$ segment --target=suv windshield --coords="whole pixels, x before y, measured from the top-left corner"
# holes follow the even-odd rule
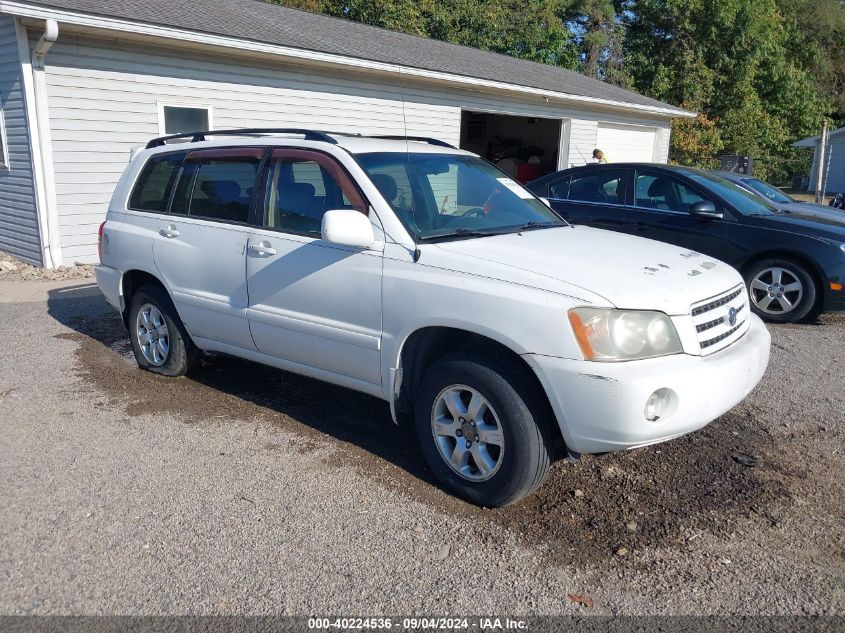
[[[773,204],[746,190],[734,182],[712,173],[689,171],[685,175],[727,201],[741,214],[750,216],[761,215],[774,215],[780,212]]]
[[[784,204],[795,202],[792,198],[785,194],[779,189],[762,181],[755,179],[743,179],[743,183],[766,197],[767,198],[775,203]]]
[[[551,209],[506,174],[480,158],[465,155],[422,153],[391,153],[358,154],[355,158],[391,206],[399,218],[417,241],[490,235],[555,226],[568,226]]]

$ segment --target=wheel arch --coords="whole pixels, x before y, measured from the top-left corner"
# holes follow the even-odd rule
[[[547,392],[535,371],[514,348],[513,343],[506,343],[482,333],[460,327],[450,326],[431,325],[420,327],[410,333],[403,339],[395,361],[396,372],[391,395],[391,405],[395,413],[397,422],[404,422],[412,413],[417,390],[427,369],[440,359],[457,351],[476,352],[507,360],[530,382],[530,386],[543,396],[542,406],[546,407],[551,420],[555,439],[562,442],[563,438]]]
[[[148,284],[159,286],[170,296],[169,290],[164,282],[156,275],[147,270],[135,268],[128,270],[122,274],[120,288],[123,308],[121,314],[125,325],[127,322],[129,309],[131,302],[132,295],[141,287]]]

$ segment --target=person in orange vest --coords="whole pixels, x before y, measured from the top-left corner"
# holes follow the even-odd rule
[[[597,148],[593,150],[592,155],[593,158],[596,163],[604,164],[608,163],[603,151]]]

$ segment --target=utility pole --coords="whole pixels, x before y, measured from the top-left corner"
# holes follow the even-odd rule
[[[825,161],[824,161],[827,142],[828,122],[825,118],[822,125],[822,132],[820,138],[820,145],[817,152],[818,156],[817,171],[817,179],[815,195],[815,202],[818,204],[823,204],[823,186]]]

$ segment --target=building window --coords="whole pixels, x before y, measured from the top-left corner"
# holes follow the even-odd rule
[[[205,131],[211,129],[211,107],[201,106],[171,105],[159,104],[159,125],[162,133],[166,135],[198,131]]]
[[[1,105],[0,107],[0,170],[8,169],[9,167],[8,150],[6,132],[4,111]]]

